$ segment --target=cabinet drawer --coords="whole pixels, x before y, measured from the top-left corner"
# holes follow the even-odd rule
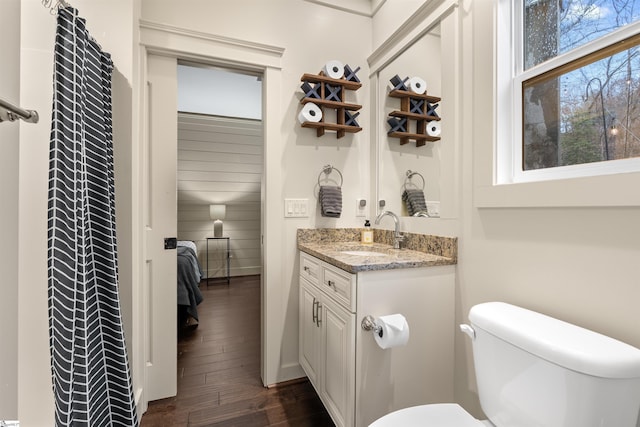
[[[335,267],[325,263],[322,263],[322,289],[340,304],[352,312],[355,312],[355,275],[343,271]]]
[[[321,270],[320,261],[313,257],[312,257],[305,253],[301,252],[300,255],[300,276],[303,277],[313,284],[320,285]]]

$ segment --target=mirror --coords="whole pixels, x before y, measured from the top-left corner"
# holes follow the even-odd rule
[[[440,209],[432,209],[440,203],[441,150],[440,148],[442,141],[428,142],[419,147],[413,139],[402,145],[400,138],[387,136],[390,126],[386,123],[390,112],[400,109],[401,99],[388,96],[393,87],[389,80],[398,75],[402,80],[406,78],[419,77],[426,82],[427,94],[441,97],[441,82],[442,78],[440,25],[436,24],[416,41],[403,49],[400,53],[377,73],[378,99],[381,113],[378,143],[378,201],[385,200],[385,207],[378,210],[390,210],[401,216],[409,216],[408,204],[402,197],[405,189],[422,189],[429,208],[429,216],[436,216]],[[407,120],[407,132],[416,133],[416,120]],[[442,116],[440,104],[436,110],[437,115]]]

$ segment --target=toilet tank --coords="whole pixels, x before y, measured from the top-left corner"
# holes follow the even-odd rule
[[[484,412],[497,427],[637,427],[640,413],[640,349],[592,331],[528,310],[504,303],[492,302],[476,305],[470,310],[469,319],[475,334],[473,341],[473,352],[480,402]]]

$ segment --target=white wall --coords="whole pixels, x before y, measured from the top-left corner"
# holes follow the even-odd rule
[[[401,27],[403,23],[425,3],[425,0],[386,0],[379,8],[373,17],[372,24],[372,48],[374,50],[381,46],[391,35]]]
[[[0,157],[0,199],[2,203],[0,207],[0,232],[4,240],[0,253],[0,270],[2,277],[0,290],[0,420],[16,420],[18,415],[17,397],[18,377],[16,368],[18,357],[18,329],[16,321],[18,317],[18,232],[16,225],[18,220],[18,170],[19,148],[19,124],[15,122],[1,122],[0,127],[0,141],[2,153]],[[16,43],[0,43],[0,98],[19,105],[19,85],[20,45]],[[0,5],[0,39],[5,40],[18,40],[20,36],[20,0],[1,0]]]
[[[597,331],[640,347],[640,336],[635,328],[640,322],[638,306],[640,299],[639,272],[637,264],[640,254],[640,209],[633,207],[561,207],[479,208],[480,198],[486,194],[484,177],[492,174],[493,124],[493,13],[495,0],[460,1],[459,20],[462,55],[459,69],[445,66],[442,71],[443,81],[458,77],[462,92],[454,111],[460,118],[457,124],[461,146],[461,167],[451,166],[459,170],[460,194],[460,222],[456,293],[456,324],[466,322],[468,310],[475,304],[493,300],[500,300],[520,305]],[[464,334],[456,334],[456,348],[455,393],[457,402],[478,417],[483,417],[477,395],[470,342]],[[393,24],[396,20],[397,10],[386,12],[392,2],[387,2],[374,19],[374,47],[382,43],[375,34],[380,23]],[[411,231],[429,233],[439,228],[441,220],[412,220],[403,222]],[[612,187],[608,191],[624,194],[638,185],[636,178],[630,178],[626,186]],[[517,190],[522,201],[529,197],[538,199],[542,196],[528,186]],[[602,187],[602,181],[585,180],[579,190],[589,195],[589,188]],[[562,202],[562,189],[558,186],[547,186],[548,195]],[[509,205],[505,199],[496,204]]]
[[[271,174],[267,168],[266,180],[276,180],[275,186],[280,189],[281,200],[270,200],[265,216],[276,218],[277,226],[267,231],[282,249],[271,255],[274,261],[265,266],[273,273],[267,293],[277,306],[274,315],[277,326],[270,330],[271,348],[277,349],[278,354],[271,354],[270,358],[276,361],[275,376],[266,379],[268,383],[281,381],[303,375],[298,363],[297,316],[298,305],[296,229],[310,227],[347,227],[361,225],[362,220],[355,218],[355,199],[363,196],[369,200],[369,157],[370,151],[368,90],[363,88],[354,94],[352,101],[364,106],[358,120],[364,131],[337,139],[329,132],[322,138],[317,138],[314,130],[301,128],[296,119],[301,106],[300,78],[305,73],[318,73],[326,61],[336,58],[354,67],[362,66],[358,76],[365,82],[368,75],[366,58],[371,50],[370,37],[370,18],[343,12],[311,3],[294,0],[217,2],[195,1],[188,7],[172,1],[149,0],[143,2],[142,16],[144,20],[172,25],[198,32],[208,33],[285,48],[282,64],[282,89],[277,102],[271,101],[270,108],[281,111],[277,122],[265,122],[266,132],[270,129],[281,135],[279,146],[266,153],[267,158],[275,159],[271,164]],[[321,218],[317,206],[317,180],[324,164],[332,164],[344,174],[344,213],[340,219]],[[284,219],[284,198],[308,198],[311,209],[311,217],[302,219]]]
[[[213,222],[209,215],[209,204],[224,204],[226,208],[223,231],[224,236],[230,238],[230,272],[232,276],[260,274],[261,270],[261,217],[260,206],[263,165],[263,141],[262,122],[256,120],[206,116],[178,113],[178,239],[195,241],[198,251],[198,255],[203,271],[207,269],[206,237],[213,237]],[[207,277],[226,276],[226,244],[224,251],[221,242],[209,241],[209,271],[204,271]]]
[[[521,208],[478,208],[478,173],[490,171],[494,133],[491,106],[493,98],[492,76],[493,54],[492,28],[494,0],[477,0],[472,2],[463,2],[462,27],[464,49],[461,70],[467,103],[461,106],[462,114],[461,127],[463,144],[462,201],[463,232],[460,237],[456,318],[458,322],[466,321],[468,311],[472,305],[485,301],[500,300],[521,305],[597,331],[640,347],[640,335],[637,330],[640,319],[640,293],[638,260],[640,256],[640,209],[631,207]],[[458,334],[456,352],[456,398],[471,410],[478,405],[472,368],[470,345],[462,334]],[[638,186],[637,178],[630,178],[626,186],[608,188],[610,192],[616,192],[624,196]],[[598,187],[601,180],[582,180],[580,191],[586,194]],[[520,190],[525,199],[539,197],[529,186]],[[557,185],[547,191],[562,200],[561,188]]]
[[[22,424],[33,426],[51,424],[53,416],[53,402],[50,377],[47,306],[47,192],[49,134],[51,119],[52,71],[44,74],[41,70],[52,70],[52,54],[55,26],[55,18],[39,2],[22,2],[21,19],[21,68],[20,81],[21,103],[37,110],[41,119],[37,125],[23,126],[20,138],[20,172],[19,176],[20,194],[19,210],[20,214],[18,226],[20,243],[19,258],[19,314],[18,318],[20,362],[18,366],[19,383],[18,396],[18,414]],[[34,399],[39,402],[39,411],[33,411],[30,404]]]

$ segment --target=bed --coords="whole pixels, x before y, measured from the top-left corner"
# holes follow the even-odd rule
[[[200,281],[204,275],[197,257],[197,250],[194,241],[178,241],[177,246],[177,302],[179,310],[179,319],[183,324],[189,320],[188,316],[198,321],[198,312],[197,307],[203,299],[199,286]]]

